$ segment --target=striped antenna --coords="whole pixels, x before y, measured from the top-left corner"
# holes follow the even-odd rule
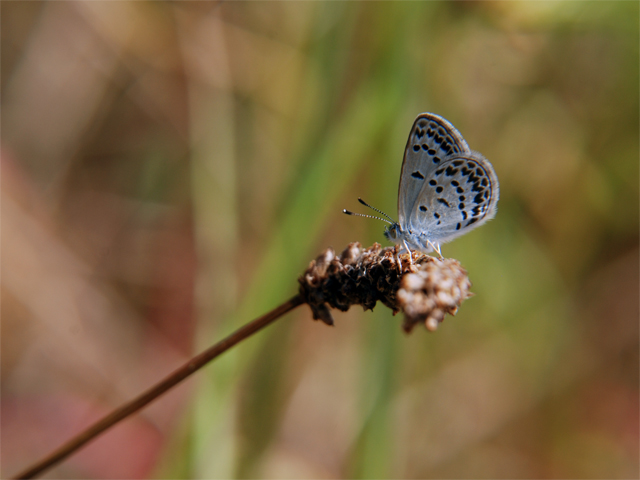
[[[392,224],[396,222],[388,215],[384,212],[366,203],[362,198],[358,197],[358,201],[365,206],[381,214],[390,220]]]
[[[343,213],[350,215],[362,217],[376,219],[388,223],[392,225],[395,223],[392,218],[387,215],[387,214],[376,208],[371,206],[365,202],[360,198],[357,200],[362,204],[387,217],[389,220],[375,216],[357,213],[349,211],[350,210],[343,209]]]

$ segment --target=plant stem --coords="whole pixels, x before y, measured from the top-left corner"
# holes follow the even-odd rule
[[[43,459],[16,475],[15,478],[23,479],[32,478],[52,467],[70,455],[104,431],[130,415],[141,409],[155,399],[195,372],[212,360],[238,343],[293,309],[305,302],[300,295],[296,295],[284,303],[263,316],[256,319],[240,328],[230,335],[193,358],[161,381],[136,398],[123,405],[80,433]]]

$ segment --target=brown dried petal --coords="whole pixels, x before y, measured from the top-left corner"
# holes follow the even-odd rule
[[[299,279],[301,295],[311,307],[314,319],[320,320],[329,325],[334,325],[329,306],[346,312],[352,305],[362,305],[365,310],[373,308],[379,300],[395,312],[401,311],[405,313],[404,330],[410,332],[417,323],[424,323],[428,330],[435,330],[446,314],[454,315],[462,301],[472,295],[469,291],[471,285],[466,272],[455,259],[439,259],[417,252],[412,253],[413,264],[410,264],[409,254],[398,255],[394,247],[383,248],[377,243],[364,250],[358,242],[350,244],[338,257],[331,247],[313,260],[305,272]],[[401,266],[396,262],[399,258]]]

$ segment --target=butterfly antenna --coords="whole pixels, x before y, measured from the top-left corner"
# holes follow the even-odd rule
[[[348,215],[358,216],[375,219],[380,220],[387,223],[392,224],[389,220],[382,218],[370,215],[368,215],[352,212],[345,209],[343,209],[343,213],[344,213]]]
[[[368,204],[363,200],[359,196],[358,200],[360,203],[369,208],[381,214],[390,220],[392,224],[396,222],[388,215],[384,212]]]

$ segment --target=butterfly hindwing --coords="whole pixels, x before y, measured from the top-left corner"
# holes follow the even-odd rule
[[[439,164],[425,180],[424,184],[418,195],[415,207],[410,214],[409,223],[413,225],[415,232],[419,232],[431,241],[440,243],[448,241],[481,225],[495,216],[499,194],[498,180],[495,171],[489,161],[476,151],[450,156]]]
[[[412,212],[417,208],[416,203],[421,192],[425,186],[425,180],[431,177],[434,171],[439,169],[446,158],[452,155],[465,154],[470,153],[470,149],[462,136],[455,127],[442,117],[431,113],[423,113],[418,116],[413,124],[405,150],[401,173],[398,197],[398,208],[399,224],[405,229],[412,229]]]

